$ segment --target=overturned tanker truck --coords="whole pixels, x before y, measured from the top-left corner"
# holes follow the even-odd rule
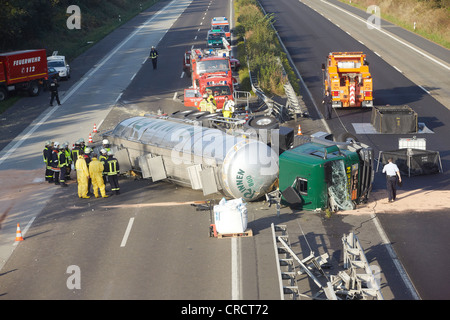
[[[180,185],[189,187],[195,190],[202,190],[204,195],[220,192],[230,198],[242,198],[247,201],[254,201],[273,189],[278,177],[278,154],[266,144],[257,140],[227,134],[221,130],[189,124],[179,119],[154,116],[128,118],[121,122],[111,131],[105,133],[103,137],[109,140],[121,165],[122,171],[129,170],[141,171],[143,178],[150,178],[154,181],[168,180]]]
[[[197,190],[202,190],[204,195],[220,192],[229,198],[242,198],[247,201],[255,201],[266,195],[266,199],[272,196],[291,206],[306,210],[353,210],[357,204],[367,202],[371,190],[374,177],[372,148],[353,139],[338,138],[341,142],[332,141],[332,135],[322,132],[318,132],[310,136],[296,139],[291,128],[281,127],[262,138],[265,130],[225,130],[201,126],[202,122],[181,118],[152,115],[141,117],[132,117],[121,122],[111,131],[107,132],[102,136],[111,142],[113,150],[121,165],[122,172],[130,170],[141,172],[143,178],[150,178],[154,181],[166,180]]]

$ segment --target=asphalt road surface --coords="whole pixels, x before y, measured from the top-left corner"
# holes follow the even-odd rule
[[[309,248],[321,253],[328,252],[333,259],[332,265],[339,268],[342,234],[357,230],[371,262],[380,266],[383,294],[386,299],[415,299],[386,248],[386,244],[370,213],[341,214],[332,219],[325,219],[322,215],[306,212],[293,212],[284,207],[278,218],[274,209],[261,202],[249,204],[248,226],[253,229],[253,237],[226,239],[209,238],[210,213],[196,210],[192,202],[206,199],[201,193],[168,183],[124,177],[120,180],[122,194],[106,199],[78,199],[74,180],[65,190],[43,182],[43,167],[41,155],[44,140],[74,141],[81,137],[86,140],[95,123],[101,134],[94,135],[94,142],[99,143],[102,133],[114,127],[117,122],[128,117],[160,109],[168,113],[185,108],[175,96],[189,85],[190,79],[182,77],[182,54],[193,45],[203,45],[210,19],[215,16],[231,15],[228,1],[205,1],[169,0],[160,2],[108,36],[70,64],[74,71],[71,80],[62,83],[60,93],[63,107],[48,108],[48,96],[21,99],[7,114],[9,140],[4,137],[0,159],[0,173],[2,183],[0,249],[1,264],[0,291],[2,299],[92,299],[271,300],[280,298],[275,256],[270,227],[271,223],[288,225],[291,243],[299,255],[309,255]],[[339,43],[346,41],[353,46],[355,41],[335,26],[299,3],[285,11],[289,13],[282,21],[297,24],[306,19],[307,24],[301,28],[286,28],[297,33],[307,43],[285,43],[289,47],[316,49],[313,33],[325,28],[327,42],[335,39]],[[409,261],[411,254],[407,249],[413,239],[399,226],[417,221],[417,215],[409,219],[395,215],[402,222],[389,229],[389,214],[380,218],[397,250]],[[304,62],[299,68],[317,103],[321,76],[314,67],[330,49],[324,45],[324,53],[303,55]],[[401,88],[414,86],[402,75],[395,75],[388,64],[380,60],[380,68],[374,55],[373,69],[379,70],[378,78],[402,81]],[[146,59],[151,45],[155,45],[159,51],[158,69],[154,70]],[[420,284],[421,265],[406,264],[415,285]],[[437,101],[418,92],[411,104],[424,102],[440,110]],[[446,127],[427,123],[436,137],[446,132]],[[17,222],[21,225],[25,241],[14,243]],[[267,10],[279,14],[288,1],[281,1],[276,9],[262,1]],[[25,115],[29,109],[30,118],[21,125],[15,110]],[[440,213],[441,224],[435,224],[434,230],[442,230],[447,217]],[[310,282],[306,280],[300,283],[303,292],[310,292]],[[329,125],[335,131],[343,130],[335,118]],[[368,113],[352,112],[349,117],[367,117]],[[425,283],[419,293],[426,299],[428,287]],[[74,286],[78,269],[81,281],[80,287]],[[449,294],[439,287],[439,296],[444,299]],[[441,153],[445,167],[449,154]],[[323,130],[323,124],[319,119],[314,126]],[[301,15],[302,19],[287,19],[294,14]],[[446,243],[446,234],[442,234],[441,242]],[[287,31],[280,26],[280,36]],[[222,197],[218,194],[212,197],[217,201]],[[439,143],[430,138],[433,147]],[[436,255],[445,262],[446,256]],[[380,137],[388,141],[393,137]],[[349,126],[355,120],[345,122]]]
[[[362,110],[334,110],[332,119],[326,123],[335,136],[347,131],[374,148],[376,156],[381,151],[398,150],[398,138],[426,138],[427,150],[439,151],[444,172],[436,175],[406,178],[404,189],[426,194],[430,190],[442,190],[447,195],[450,189],[448,167],[450,160],[448,137],[450,133],[450,103],[449,94],[450,56],[449,51],[422,38],[382,20],[380,29],[369,29],[365,23],[371,15],[335,0],[327,1],[312,1],[308,0],[296,1],[285,0],[274,2],[262,0],[261,2],[267,13],[274,13],[276,28],[311,94],[315,105],[323,114],[322,97],[323,88],[321,65],[330,51],[362,51],[366,53],[374,83],[374,105],[408,105],[416,111],[419,118],[433,133],[395,135],[391,134],[367,134],[357,131],[355,124],[371,123],[371,112]],[[446,283],[450,280],[442,270],[449,261],[445,245],[450,240],[447,232],[450,222],[447,208],[443,211],[434,211],[434,204],[446,204],[446,198],[426,198],[422,200],[429,203],[429,208],[421,212],[406,210],[400,215],[387,212],[378,216],[404,266],[423,299],[445,299],[450,297]],[[374,186],[375,190],[384,188],[384,178],[378,173]],[[313,115],[316,108],[310,107]]]

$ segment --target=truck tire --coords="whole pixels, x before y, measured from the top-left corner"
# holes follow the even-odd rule
[[[40,92],[40,88],[39,84],[36,81],[32,81],[29,85],[28,92],[29,96],[38,96]]]
[[[358,142],[358,139],[352,134],[348,132],[343,132],[345,133],[340,134],[337,139],[338,142],[352,142],[350,141]]]
[[[2,88],[4,87],[0,88],[0,101],[6,100],[7,96],[8,96],[6,88]]]
[[[267,129],[265,130],[275,129],[279,128],[279,124],[277,120],[273,117],[267,116],[255,116],[250,119],[245,125],[245,127],[255,129]]]

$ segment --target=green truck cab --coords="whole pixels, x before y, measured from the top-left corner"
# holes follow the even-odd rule
[[[324,210],[328,208],[332,211],[354,209],[356,204],[367,201],[372,185],[374,176],[373,165],[373,150],[369,147],[356,141],[344,142],[334,142],[323,138],[325,133],[321,132],[311,136],[311,141],[288,150],[282,153],[279,158],[279,189],[282,193],[282,202],[292,205],[304,210]]]

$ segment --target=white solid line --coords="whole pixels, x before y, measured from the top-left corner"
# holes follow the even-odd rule
[[[398,71],[398,72],[403,73],[398,67],[394,66],[392,67]]]
[[[135,77],[137,74],[136,72],[130,79],[131,82]]]
[[[434,58],[422,51],[403,41],[380,28],[373,28],[373,30],[376,30],[388,36],[394,40],[400,43],[418,53],[422,55],[428,59],[450,71],[450,67]],[[367,21],[341,8],[335,5],[323,0],[321,0],[322,2],[331,6],[345,13],[362,22],[367,25]]]
[[[404,268],[391,245],[389,240],[387,236],[376,215],[377,214],[371,214],[374,223],[378,231],[384,245],[385,245],[388,252],[392,260],[404,283],[408,288],[408,289],[415,300],[421,300],[416,290]]]
[[[118,96],[115,101],[115,103],[117,103],[121,97],[123,93],[122,91]]]
[[[231,288],[232,300],[240,300],[240,287],[239,256],[239,247],[237,243],[238,239],[239,238],[232,238],[231,241],[231,281],[232,279]]]
[[[422,86],[420,85],[418,85],[422,90],[426,92],[426,93],[431,95],[431,93]]]
[[[125,247],[126,243],[128,238],[134,221],[134,217],[130,218],[130,219],[127,227],[123,238],[121,243],[120,247]]]
[[[164,8],[141,25],[131,34],[120,43],[107,57],[103,59],[101,63],[92,68],[90,72],[72,89],[71,88],[69,92],[61,101],[62,105],[73,93],[75,93],[84,82],[100,68],[112,57],[132,38],[143,28],[169,8],[174,0],[164,7]],[[42,125],[58,108],[58,106],[54,106],[44,118],[31,128],[27,134],[23,136],[20,140],[16,142],[6,154],[0,158],[0,165],[13,153],[14,153],[16,149],[22,145],[22,143]]]

